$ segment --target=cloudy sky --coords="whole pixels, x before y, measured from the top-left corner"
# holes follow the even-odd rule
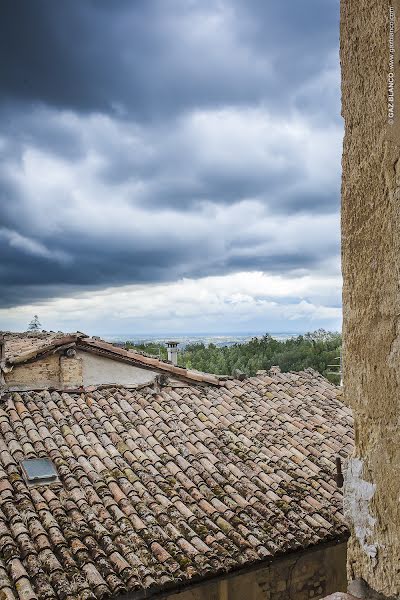
[[[0,14],[0,329],[24,329],[35,312],[46,329],[81,330],[91,333],[270,332],[340,328],[339,196],[342,125],[340,114],[338,42],[339,0],[112,0],[24,1],[2,0]]]

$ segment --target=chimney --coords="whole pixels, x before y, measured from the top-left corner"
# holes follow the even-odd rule
[[[280,367],[275,365],[273,366],[271,366],[269,370],[269,374],[272,376],[279,374],[281,371]]]
[[[173,365],[177,366],[178,360],[178,342],[174,341],[168,341],[167,343],[166,341],[168,359]]]

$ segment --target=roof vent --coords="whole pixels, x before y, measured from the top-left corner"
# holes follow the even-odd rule
[[[21,462],[22,471],[26,482],[29,486],[46,485],[59,481],[59,478],[55,467],[51,460],[47,459],[42,459],[26,459]]]

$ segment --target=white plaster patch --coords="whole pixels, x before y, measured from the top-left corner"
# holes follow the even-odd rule
[[[376,485],[362,479],[363,465],[363,461],[358,458],[353,458],[348,461],[347,468],[345,473],[344,490],[344,515],[348,522],[353,526],[355,535],[359,542],[361,547],[370,558],[375,558],[377,553],[377,545],[367,543],[372,535],[376,519],[369,514],[369,504],[375,492]]]
[[[87,352],[78,352],[78,358],[82,358],[83,376],[83,385],[86,386],[104,384],[113,384],[117,383],[123,385],[132,385],[152,382],[155,378],[156,372],[118,361],[105,357],[97,356]]]

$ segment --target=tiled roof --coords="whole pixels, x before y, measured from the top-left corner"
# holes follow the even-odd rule
[[[7,360],[12,357],[33,349],[40,349],[40,348],[50,344],[55,340],[65,337],[73,337],[75,338],[79,336],[87,337],[86,335],[80,332],[68,333],[64,333],[60,331],[56,332],[40,331],[13,332],[9,331],[0,331],[0,344],[4,344],[3,358]]]
[[[335,482],[335,457],[346,457],[352,449],[352,421],[350,412],[338,398],[339,390],[313,371],[289,375],[277,372],[270,376],[266,373],[242,381],[228,380],[222,386],[170,385],[157,392],[152,386],[137,390],[110,388],[81,393],[42,392],[4,393],[0,403],[0,587],[4,600],[94,599],[139,590],[155,591],[241,567],[326,541],[344,539],[348,533],[342,517],[342,495]],[[23,479],[20,463],[23,458],[49,457],[57,467],[61,483],[29,488]]]

